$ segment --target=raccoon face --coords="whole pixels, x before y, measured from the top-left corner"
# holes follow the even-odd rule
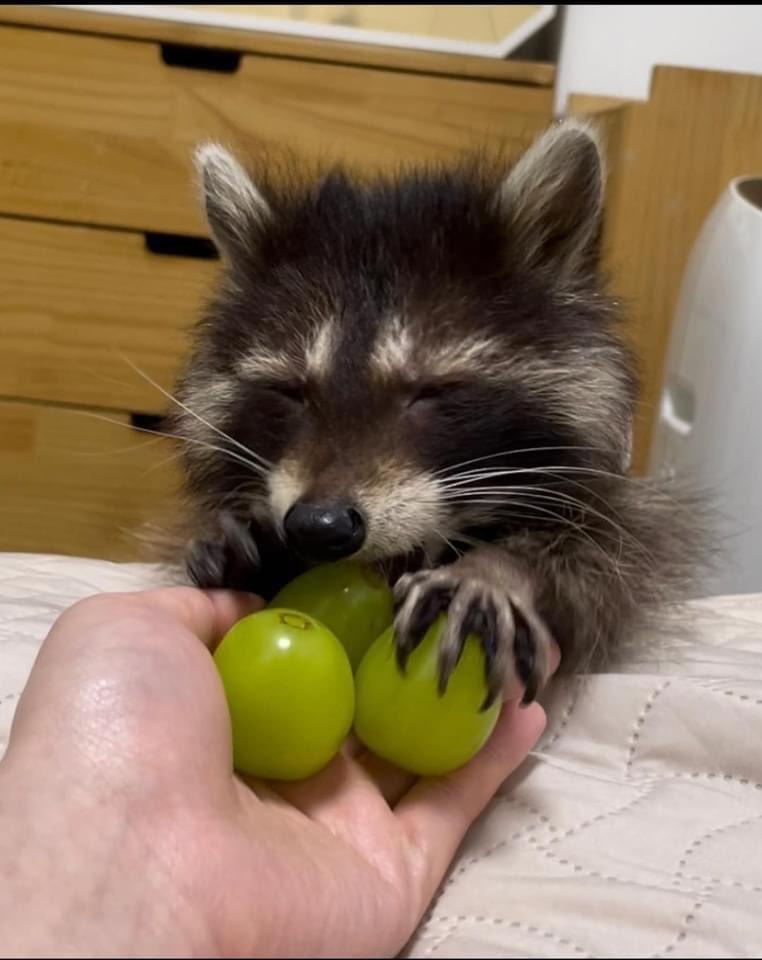
[[[480,161],[363,183],[338,170],[306,184],[254,180],[227,151],[211,144],[196,154],[209,224],[225,263],[220,288],[200,326],[192,358],[176,392],[182,406],[174,417],[174,432],[184,440],[188,489],[203,512],[225,511],[272,526],[298,556],[315,563],[351,555],[376,560],[422,551],[432,559],[459,542],[494,539],[510,528],[552,523],[553,511],[538,498],[537,488],[567,481],[574,467],[618,472],[625,466],[635,390],[630,358],[614,332],[612,304],[598,292],[595,264],[603,182],[599,149],[589,128],[569,121],[550,130],[508,172]]]

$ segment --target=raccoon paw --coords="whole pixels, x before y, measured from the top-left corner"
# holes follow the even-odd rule
[[[485,657],[485,674],[488,690],[483,709],[487,708],[500,695],[508,680],[517,676],[524,688],[522,704],[532,703],[549,675],[550,652],[553,640],[543,621],[535,611],[527,577],[504,555],[491,550],[474,550],[450,566],[404,575],[395,586],[396,615],[395,634],[397,660],[403,671],[411,653],[421,642],[425,633],[441,612],[447,612],[447,624],[441,636],[438,663],[440,692],[444,692],[462,653],[466,637],[475,633],[481,640]]]
[[[253,576],[259,565],[259,553],[248,526],[224,512],[216,521],[214,529],[191,541],[186,551],[185,560],[186,571],[191,581],[201,589],[223,588],[246,591],[253,591]]]

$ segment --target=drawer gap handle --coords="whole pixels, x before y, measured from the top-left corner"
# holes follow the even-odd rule
[[[212,241],[208,238],[159,232],[145,232],[144,237],[144,244],[147,251],[157,255],[182,257],[209,260],[219,260],[219,255]]]
[[[130,412],[129,417],[131,427],[139,431],[159,432],[164,433],[165,415],[136,412]]]
[[[229,74],[233,74],[238,71],[241,61],[241,52],[219,48],[170,43],[160,43],[161,59],[167,66]]]

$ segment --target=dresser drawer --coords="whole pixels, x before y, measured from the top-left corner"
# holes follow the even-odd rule
[[[153,413],[166,408],[164,397],[130,368],[128,360],[166,388],[171,388],[180,362],[189,349],[189,329],[197,316],[217,266],[209,260],[150,253],[143,234],[0,218],[0,395]]]
[[[55,552],[117,560],[136,559],[142,555],[137,532],[144,523],[161,521],[176,504],[176,483],[170,442],[148,437],[129,428],[130,418],[110,413],[116,424],[106,423],[77,410],[14,402],[0,402],[0,550]]]
[[[312,158],[342,158],[368,169],[393,166],[404,160],[445,157],[486,142],[518,149],[531,139],[552,117],[551,89],[247,54],[225,58],[187,59],[187,48],[168,48],[156,43],[6,26],[0,28],[0,212],[133,228],[192,233],[205,230],[191,189],[190,150],[200,140],[215,137],[250,150],[292,148]],[[180,63],[197,62],[203,69],[167,65],[165,59]],[[205,68],[233,66],[234,73]]]

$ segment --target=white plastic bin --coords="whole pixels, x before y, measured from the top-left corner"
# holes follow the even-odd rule
[[[666,367],[665,381],[651,450],[650,471],[691,477],[714,490],[722,552],[716,571],[703,586],[707,593],[736,593],[762,591],[762,177],[742,177],[731,182],[707,219],[693,249],[684,275]]]

